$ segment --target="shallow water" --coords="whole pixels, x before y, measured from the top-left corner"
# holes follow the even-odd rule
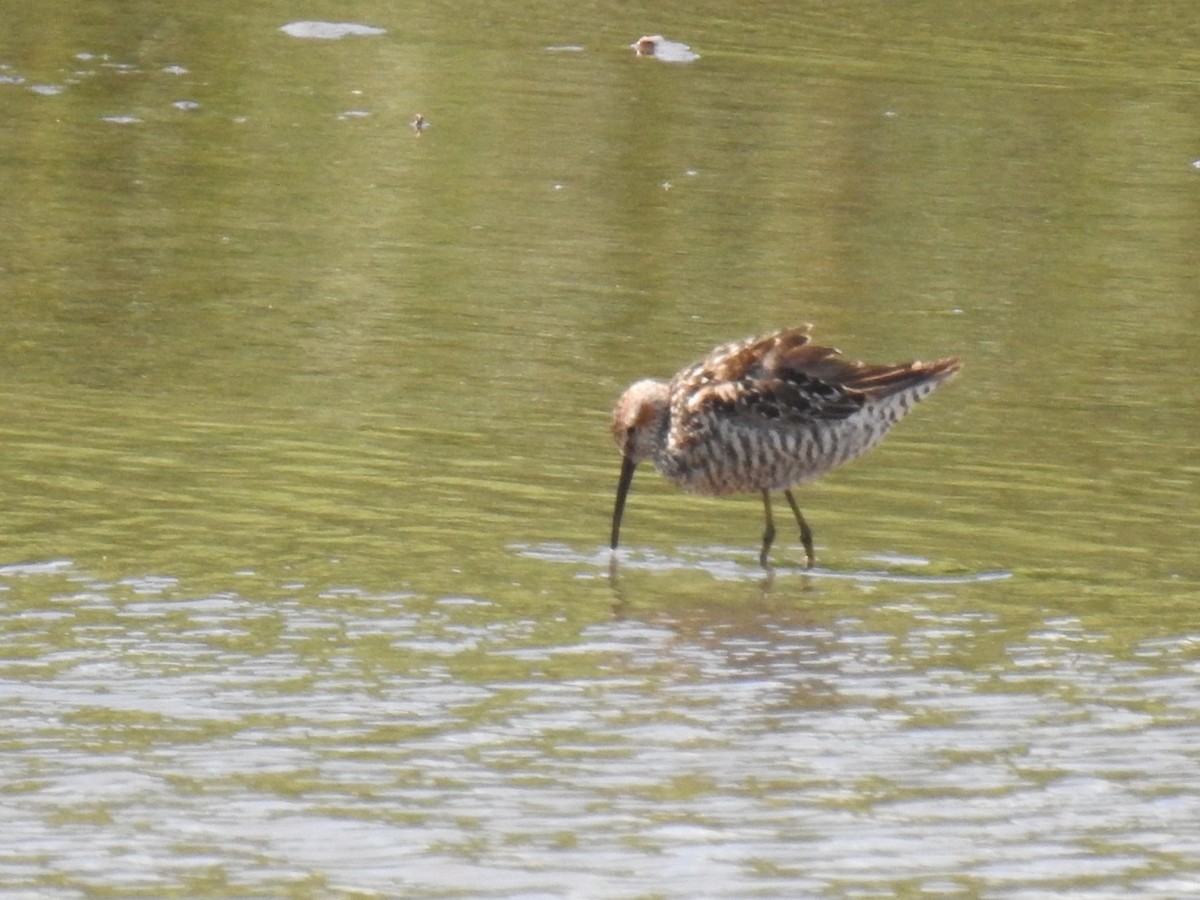
[[[1200,686],[1197,339],[1197,50],[1180,27],[1191,7],[1088,11],[1010,8],[709,7],[689,15],[582,7],[356,8],[333,21],[386,31],[304,41],[279,30],[311,10],[146,4],[113,19],[50,2],[20,13],[0,46],[0,437],[0,822],[0,888],[6,896],[411,897],[1190,896],[1200,888]],[[819,553],[815,572],[782,526],[770,574],[756,566],[762,508],[755,501],[684,497],[647,470],[634,482],[616,565],[605,548],[619,461],[606,430],[610,403],[631,380],[669,374],[719,342],[803,320],[851,356],[883,361],[961,354],[967,367],[866,458],[801,493]],[[700,54],[685,66],[635,58],[629,42],[659,31]]]

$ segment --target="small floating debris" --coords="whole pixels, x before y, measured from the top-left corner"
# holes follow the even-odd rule
[[[106,116],[102,117],[102,121],[120,125],[136,124],[141,122],[140,118],[130,115],[115,115],[113,116]]]
[[[373,36],[387,34],[386,29],[355,23],[336,23],[316,21],[301,21],[284,25],[279,29],[292,37],[308,39],[323,39],[328,40],[339,39],[350,36]]]
[[[557,53],[579,53],[585,50],[584,45],[572,44],[564,44],[562,45],[551,45],[544,48],[546,52]]]
[[[191,100],[180,100],[172,103],[172,106],[177,109],[185,111],[190,111],[199,109],[201,105],[199,102]]]
[[[188,74],[189,70],[185,67],[180,65],[170,65],[163,67],[162,71],[167,74],[180,75]]]
[[[360,109],[352,109],[344,112],[338,116],[338,120],[342,121],[355,118],[368,118],[371,114],[369,111]]]
[[[63,85],[34,84],[28,89],[35,93],[46,96],[52,96],[60,94],[64,91]]]
[[[651,56],[665,62],[680,63],[687,63],[699,59],[699,54],[695,53],[688,45],[668,39],[661,35],[649,35],[640,38],[629,46],[634,49],[637,56]]]
[[[414,119],[409,125],[419,138],[424,130],[428,129],[432,124],[421,114],[417,114]]]

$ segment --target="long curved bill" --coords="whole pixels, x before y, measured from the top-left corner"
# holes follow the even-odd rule
[[[624,456],[617,491],[612,524],[611,543],[611,549],[615,551],[618,545],[620,527],[626,500],[637,463],[629,456]]]

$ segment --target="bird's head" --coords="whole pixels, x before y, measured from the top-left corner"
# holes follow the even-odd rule
[[[648,379],[634,383],[622,395],[614,410],[611,425],[612,435],[623,457],[622,471],[619,480],[612,524],[611,547],[616,550],[623,510],[636,465],[653,456],[660,443],[664,440],[669,408],[669,391],[666,382]]]
[[[613,411],[611,430],[615,442],[622,455],[632,460],[635,465],[648,459],[654,454],[659,442],[668,411],[668,391],[666,382],[648,379],[633,384],[622,394]]]

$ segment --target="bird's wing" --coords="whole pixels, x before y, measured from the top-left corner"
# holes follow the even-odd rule
[[[958,371],[962,363],[955,357],[896,365],[876,365],[843,359],[837,349],[811,344],[810,325],[800,326],[716,347],[708,356],[677,374],[668,386],[673,424],[685,431],[713,417],[751,428],[766,426],[800,426],[843,419],[855,413],[869,402],[879,401],[927,383],[938,384]]]
[[[886,367],[866,367],[839,359],[838,350],[811,345],[808,325],[720,346],[702,360],[677,375],[671,386],[673,416],[680,424],[687,418],[714,414],[747,425],[800,424],[848,417],[862,407],[868,396],[854,385],[855,376],[880,377]]]

